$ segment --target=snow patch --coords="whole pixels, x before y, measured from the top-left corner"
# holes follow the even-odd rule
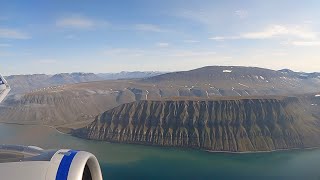
[[[146,92],[145,99],[148,100],[148,96],[149,92],[147,89]]]
[[[104,95],[110,94],[114,91],[102,90],[98,90],[100,89],[96,90],[97,94]]]
[[[318,95],[315,95],[315,97],[320,97],[320,94],[316,94]]]
[[[262,76],[259,77],[264,80],[265,78]]]
[[[90,94],[97,94],[97,92],[92,90],[86,89],[86,92]]]
[[[223,70],[223,73],[231,73],[233,71],[231,70]]]
[[[236,91],[234,87],[232,87],[232,91],[233,91],[239,95],[240,96],[242,95]]]
[[[239,83],[238,84],[245,87],[250,88],[249,86]]]

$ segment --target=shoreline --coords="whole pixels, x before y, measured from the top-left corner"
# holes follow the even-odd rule
[[[227,151],[218,151],[208,150],[204,150],[205,152],[210,153],[220,153],[225,154],[223,153],[230,154],[253,154],[266,153],[281,152],[288,151],[305,150],[311,150],[320,149],[320,147],[309,147],[307,148],[298,148],[284,149],[280,149],[264,151],[243,151],[239,152]]]
[[[134,145],[150,147],[169,148],[175,149],[186,150],[196,150],[202,152],[208,153],[212,153],[231,154],[256,154],[282,152],[286,151],[290,152],[296,151],[313,150],[320,149],[320,147],[313,147],[299,148],[281,149],[272,150],[260,151],[218,151],[202,149],[198,148],[194,148],[190,147],[191,148],[172,146],[167,146],[155,145],[151,145],[140,143],[121,143],[117,142],[107,141],[92,139],[82,138],[77,136],[71,135],[72,136],[81,139],[91,141],[102,142],[118,144],[123,144]]]
[[[68,135],[72,135],[67,133],[60,131],[58,128],[60,127],[51,126],[51,125],[35,124],[29,124],[17,123],[11,122],[13,123],[7,122],[0,122],[0,124],[14,125],[25,126],[38,126],[47,127],[53,129],[59,133],[61,134]]]
[[[272,150],[260,151],[237,151],[239,152],[231,151],[218,151],[201,149],[191,148],[185,148],[170,146],[159,146],[157,147],[168,148],[188,149],[190,149],[197,150],[208,153],[212,153],[231,154],[253,154],[266,153],[281,152],[288,151],[305,150],[309,150],[320,149],[320,147],[315,147],[301,148],[281,149]],[[90,139],[82,138],[77,136],[73,136],[72,134],[61,131],[57,128],[66,128],[64,127],[57,127],[49,125],[33,124],[14,123],[4,122],[0,122],[0,124],[14,125],[25,126],[38,126],[47,127],[53,129],[57,132],[61,134],[70,136],[81,139],[91,141],[95,141],[111,143],[125,144],[140,145],[145,146],[149,146],[149,145],[136,143],[127,143],[111,142],[99,140]],[[155,145],[151,145],[152,146],[157,146]],[[71,129],[73,128],[68,128]]]

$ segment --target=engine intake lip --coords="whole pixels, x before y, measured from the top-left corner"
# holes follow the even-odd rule
[[[102,175],[99,163],[96,157],[92,154],[88,152],[80,151],[75,155],[74,159],[73,159],[69,170],[68,179],[73,180],[87,180],[83,178],[89,178],[88,180],[98,180],[102,180]]]

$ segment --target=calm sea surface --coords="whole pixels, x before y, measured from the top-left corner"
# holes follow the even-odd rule
[[[320,180],[320,150],[300,150],[265,153],[237,154],[211,153],[194,150],[188,150],[172,148],[165,148],[137,145],[115,144],[104,142],[84,140],[67,135],[61,134],[49,127],[37,126],[28,126],[0,124],[0,144],[9,144],[32,145],[38,146],[47,149],[53,149],[68,148],[89,151],[96,155],[100,162],[104,178],[109,180],[116,179],[215,179],[219,180],[228,179],[244,180],[251,179],[257,180],[268,179],[284,180],[282,179],[307,180]]]

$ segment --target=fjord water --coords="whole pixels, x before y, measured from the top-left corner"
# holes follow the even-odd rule
[[[212,153],[202,151],[171,148],[163,148],[138,145],[120,144],[114,144],[105,142],[85,140],[59,133],[53,128],[41,126],[0,124],[0,144],[10,144],[33,145],[48,149],[69,148],[89,151],[95,154],[100,162],[103,173],[104,179],[205,179],[280,179],[312,179],[316,180],[320,179],[320,149],[308,150],[300,150],[265,153],[248,153],[244,154]]]

